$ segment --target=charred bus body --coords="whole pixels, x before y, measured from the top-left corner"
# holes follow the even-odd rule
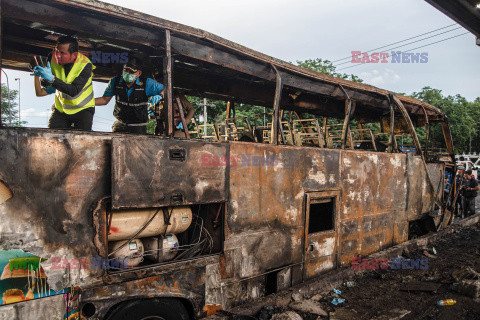
[[[82,51],[141,52],[151,74],[161,72],[166,85],[167,137],[3,127],[0,131],[0,258],[2,303],[0,315],[9,319],[75,317],[80,314],[87,319],[114,319],[120,314],[137,318],[158,315],[168,319],[204,316],[219,308],[227,309],[302,282],[324,272],[350,263],[353,259],[408,240],[410,233],[443,228],[451,222],[452,196],[444,197],[444,180],[446,173],[454,174],[453,144],[445,114],[431,105],[367,85],[327,76],[282,62],[200,30],[93,0],[1,0],[1,66],[25,71],[32,55],[47,55],[59,34],[73,34],[84,40],[81,44]],[[250,142],[237,141],[239,129],[233,133],[216,129],[212,139],[173,139],[173,89],[189,95],[204,97],[268,107],[273,111],[271,125],[249,127]],[[444,154],[434,150],[428,134],[433,126],[442,127]],[[95,72],[96,80],[105,81],[115,73],[105,64],[99,63]],[[408,134],[414,147],[407,152],[398,145],[398,135]],[[367,125],[374,122],[386,138],[382,143]],[[415,130],[421,126],[427,131],[422,145]],[[327,116],[341,119],[340,124],[328,125]],[[286,121],[286,113],[295,114],[296,120]],[[321,124],[316,116],[324,117]]]

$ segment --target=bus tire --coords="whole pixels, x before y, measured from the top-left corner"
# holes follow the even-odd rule
[[[190,318],[189,314],[182,302],[174,298],[152,298],[154,299],[134,300],[123,303],[112,311],[104,320],[189,320]]]

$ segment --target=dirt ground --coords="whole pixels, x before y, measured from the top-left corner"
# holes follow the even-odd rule
[[[408,259],[428,259],[428,268],[420,269],[392,269],[392,268],[373,270],[358,276],[343,285],[336,288],[342,292],[338,295],[332,292],[325,294],[316,294],[298,299],[301,302],[313,303],[328,313],[328,318],[339,320],[362,319],[390,320],[397,319],[480,319],[480,301],[455,291],[451,285],[456,282],[452,276],[452,272],[468,266],[480,273],[480,224],[460,228],[429,245],[425,256],[424,249],[410,252],[404,251],[401,258]],[[292,309],[290,304],[272,306],[266,305],[253,318],[265,320],[274,320],[319,319],[327,319],[327,316],[320,316],[307,312]],[[439,306],[437,302],[444,299],[456,299],[456,304],[449,306]],[[331,302],[334,297],[346,299],[344,303],[334,306]],[[292,311],[296,311],[296,315],[292,317]],[[439,288],[429,288],[430,286]]]
[[[452,272],[468,265],[480,273],[480,224],[471,227],[467,227],[446,236],[427,248],[431,251],[433,246],[437,253],[433,258],[429,258],[423,254],[423,250],[408,253],[404,252],[403,258],[416,259],[428,259],[428,269],[422,270],[406,270],[392,269],[378,270],[356,279],[353,287],[344,286],[339,288],[342,292],[341,296],[347,300],[339,307],[332,306],[330,298],[324,298],[319,301],[326,311],[330,312],[330,316],[339,319],[349,319],[345,316],[351,315],[351,319],[400,319],[401,314],[408,312],[402,319],[480,319],[480,302],[453,290],[451,286],[455,281],[452,276]],[[420,288],[426,289],[430,282],[440,284],[438,291],[401,291],[407,289],[409,285],[416,282]],[[457,301],[455,305],[449,306],[438,306],[437,302],[444,299],[453,299]],[[397,316],[390,312],[393,310],[398,310]]]

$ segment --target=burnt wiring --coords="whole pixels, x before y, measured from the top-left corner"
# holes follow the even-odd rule
[[[213,238],[206,228],[203,225],[203,220],[199,217],[194,221],[195,227],[194,225],[194,230],[199,229],[199,236],[198,241],[194,244],[188,246],[188,248],[178,254],[173,260],[178,260],[191,258],[197,256],[201,254],[209,254],[213,251],[213,247],[214,243]],[[198,220],[202,220],[199,225]]]

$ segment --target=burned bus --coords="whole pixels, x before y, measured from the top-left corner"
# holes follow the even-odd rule
[[[452,222],[452,196],[444,193],[445,177],[454,173],[453,143],[446,115],[434,106],[372,86],[320,74],[265,55],[207,32],[95,0],[1,0],[1,67],[26,71],[33,55],[46,56],[60,35],[73,35],[81,39],[80,52],[139,53],[147,64],[143,74],[160,76],[167,89],[163,109],[167,115],[165,135],[141,135],[1,126],[0,133],[0,297],[0,319],[145,319],[149,318],[182,319],[207,316],[289,287],[333,269],[350,264],[353,259],[407,241],[409,237],[444,228]],[[228,102],[227,118],[220,123],[199,123],[182,137],[173,137],[174,92]],[[230,111],[240,104],[266,107],[269,120],[249,121],[233,117]],[[107,81],[117,73],[109,64],[97,63],[94,81]]]

